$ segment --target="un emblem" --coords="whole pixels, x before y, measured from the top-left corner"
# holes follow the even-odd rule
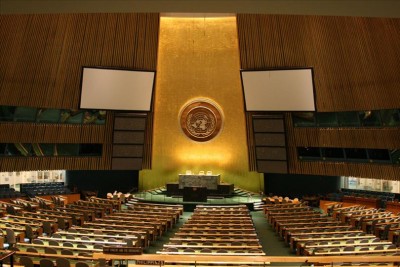
[[[201,142],[208,141],[212,139],[217,136],[220,131],[222,127],[222,113],[217,106],[208,100],[197,100],[185,105],[181,111],[180,116],[180,124],[183,131],[186,136],[195,141]]]

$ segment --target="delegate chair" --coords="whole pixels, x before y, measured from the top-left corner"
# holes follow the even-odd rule
[[[69,242],[63,242],[62,246],[63,244],[63,247],[74,247],[73,243]]]
[[[45,249],[45,253],[48,254],[57,254],[57,250],[53,248],[49,247],[46,247]]]
[[[32,247],[28,247],[26,250],[27,252],[38,253],[37,249],[36,249]]]
[[[40,260],[40,267],[54,267],[54,264],[52,260],[45,258],[44,258]]]
[[[10,248],[14,246],[17,242],[15,234],[13,230],[8,228],[6,230],[6,239],[8,246],[8,248]]]
[[[21,265],[25,267],[34,267],[34,264],[32,258],[27,256],[21,256],[19,259],[19,265]]]
[[[75,265],[75,267],[89,267],[89,265],[85,262],[76,262]]]
[[[49,240],[48,243],[50,246],[59,246],[59,243],[57,241],[53,240]]]
[[[25,237],[26,235],[25,242],[33,243],[32,242],[32,240],[38,237],[34,232],[31,226],[29,225],[25,225]]]
[[[74,255],[73,251],[68,249],[63,249],[62,251],[61,249],[61,254],[64,255]],[[58,264],[57,265],[58,267]]]
[[[44,245],[44,242],[40,239],[35,239],[31,242],[34,244]]]
[[[64,258],[57,258],[56,261],[56,266],[59,267],[70,267],[71,265],[69,260]]]
[[[44,221],[43,224],[43,235],[51,236],[52,232],[52,230],[51,223],[48,221]]]

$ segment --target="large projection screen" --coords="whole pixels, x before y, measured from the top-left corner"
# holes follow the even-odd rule
[[[252,71],[242,70],[241,74],[245,103],[246,111],[315,111],[314,90],[312,68],[305,68],[303,69],[286,69],[258,70]]]
[[[143,71],[119,69],[112,69],[88,67],[83,67],[82,76],[81,91],[80,108],[83,109],[120,110],[131,111],[150,111],[151,107],[153,88],[155,76],[155,71]]]

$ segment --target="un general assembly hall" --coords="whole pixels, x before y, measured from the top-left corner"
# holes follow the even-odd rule
[[[210,1],[188,0],[57,0],[0,0],[0,229],[0,265],[5,266],[46,267],[169,266],[400,266],[400,2],[392,0],[297,0],[220,0]]]

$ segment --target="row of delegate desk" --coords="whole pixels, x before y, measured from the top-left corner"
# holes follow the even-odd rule
[[[340,221],[337,218],[329,217],[310,207],[299,204],[283,204],[281,205],[273,205],[264,207],[264,212],[267,219],[285,242],[290,246],[291,250],[296,252],[299,255],[328,256],[380,254],[388,255],[400,252],[396,246],[389,241],[380,239],[372,234],[368,234],[345,222]]]
[[[396,243],[394,239],[395,234],[394,233],[400,226],[400,216],[393,213],[389,211],[361,206],[349,206],[347,207],[339,207],[335,208],[334,216],[340,220],[348,223],[355,227],[364,231],[364,232],[373,234],[378,237],[382,239],[388,239],[394,243]]]
[[[261,246],[257,235],[248,209],[246,205],[218,206],[206,206],[198,205],[189,219],[175,234],[170,240],[158,253],[166,255],[234,255],[248,256],[265,255]]]
[[[17,215],[8,215],[4,217],[5,228],[9,228],[11,223],[15,229],[21,231],[21,235],[13,249],[18,250],[16,256],[17,260],[22,256],[33,257],[37,263],[39,258],[48,257],[53,259],[62,257],[66,257],[72,261],[88,261],[93,266],[93,252],[101,252],[104,246],[114,247],[133,246],[145,248],[154,240],[171,228],[178,220],[184,209],[181,205],[161,205],[138,203],[129,206],[128,210],[121,211],[112,207],[112,203],[105,203],[97,198],[89,201],[80,201],[68,204],[67,207],[56,206],[52,209],[37,209],[36,213],[20,209]],[[61,217],[67,217],[68,212],[80,213],[84,223],[77,224],[69,217],[69,222],[60,228],[57,220],[54,216],[60,217],[59,212],[63,209],[69,209],[64,211],[66,215]],[[38,229],[31,243],[25,242],[23,232],[27,229],[16,225],[28,224]],[[54,224],[52,230],[43,236],[44,228],[43,223],[46,219]],[[88,211],[91,215],[86,214],[82,213]]]

